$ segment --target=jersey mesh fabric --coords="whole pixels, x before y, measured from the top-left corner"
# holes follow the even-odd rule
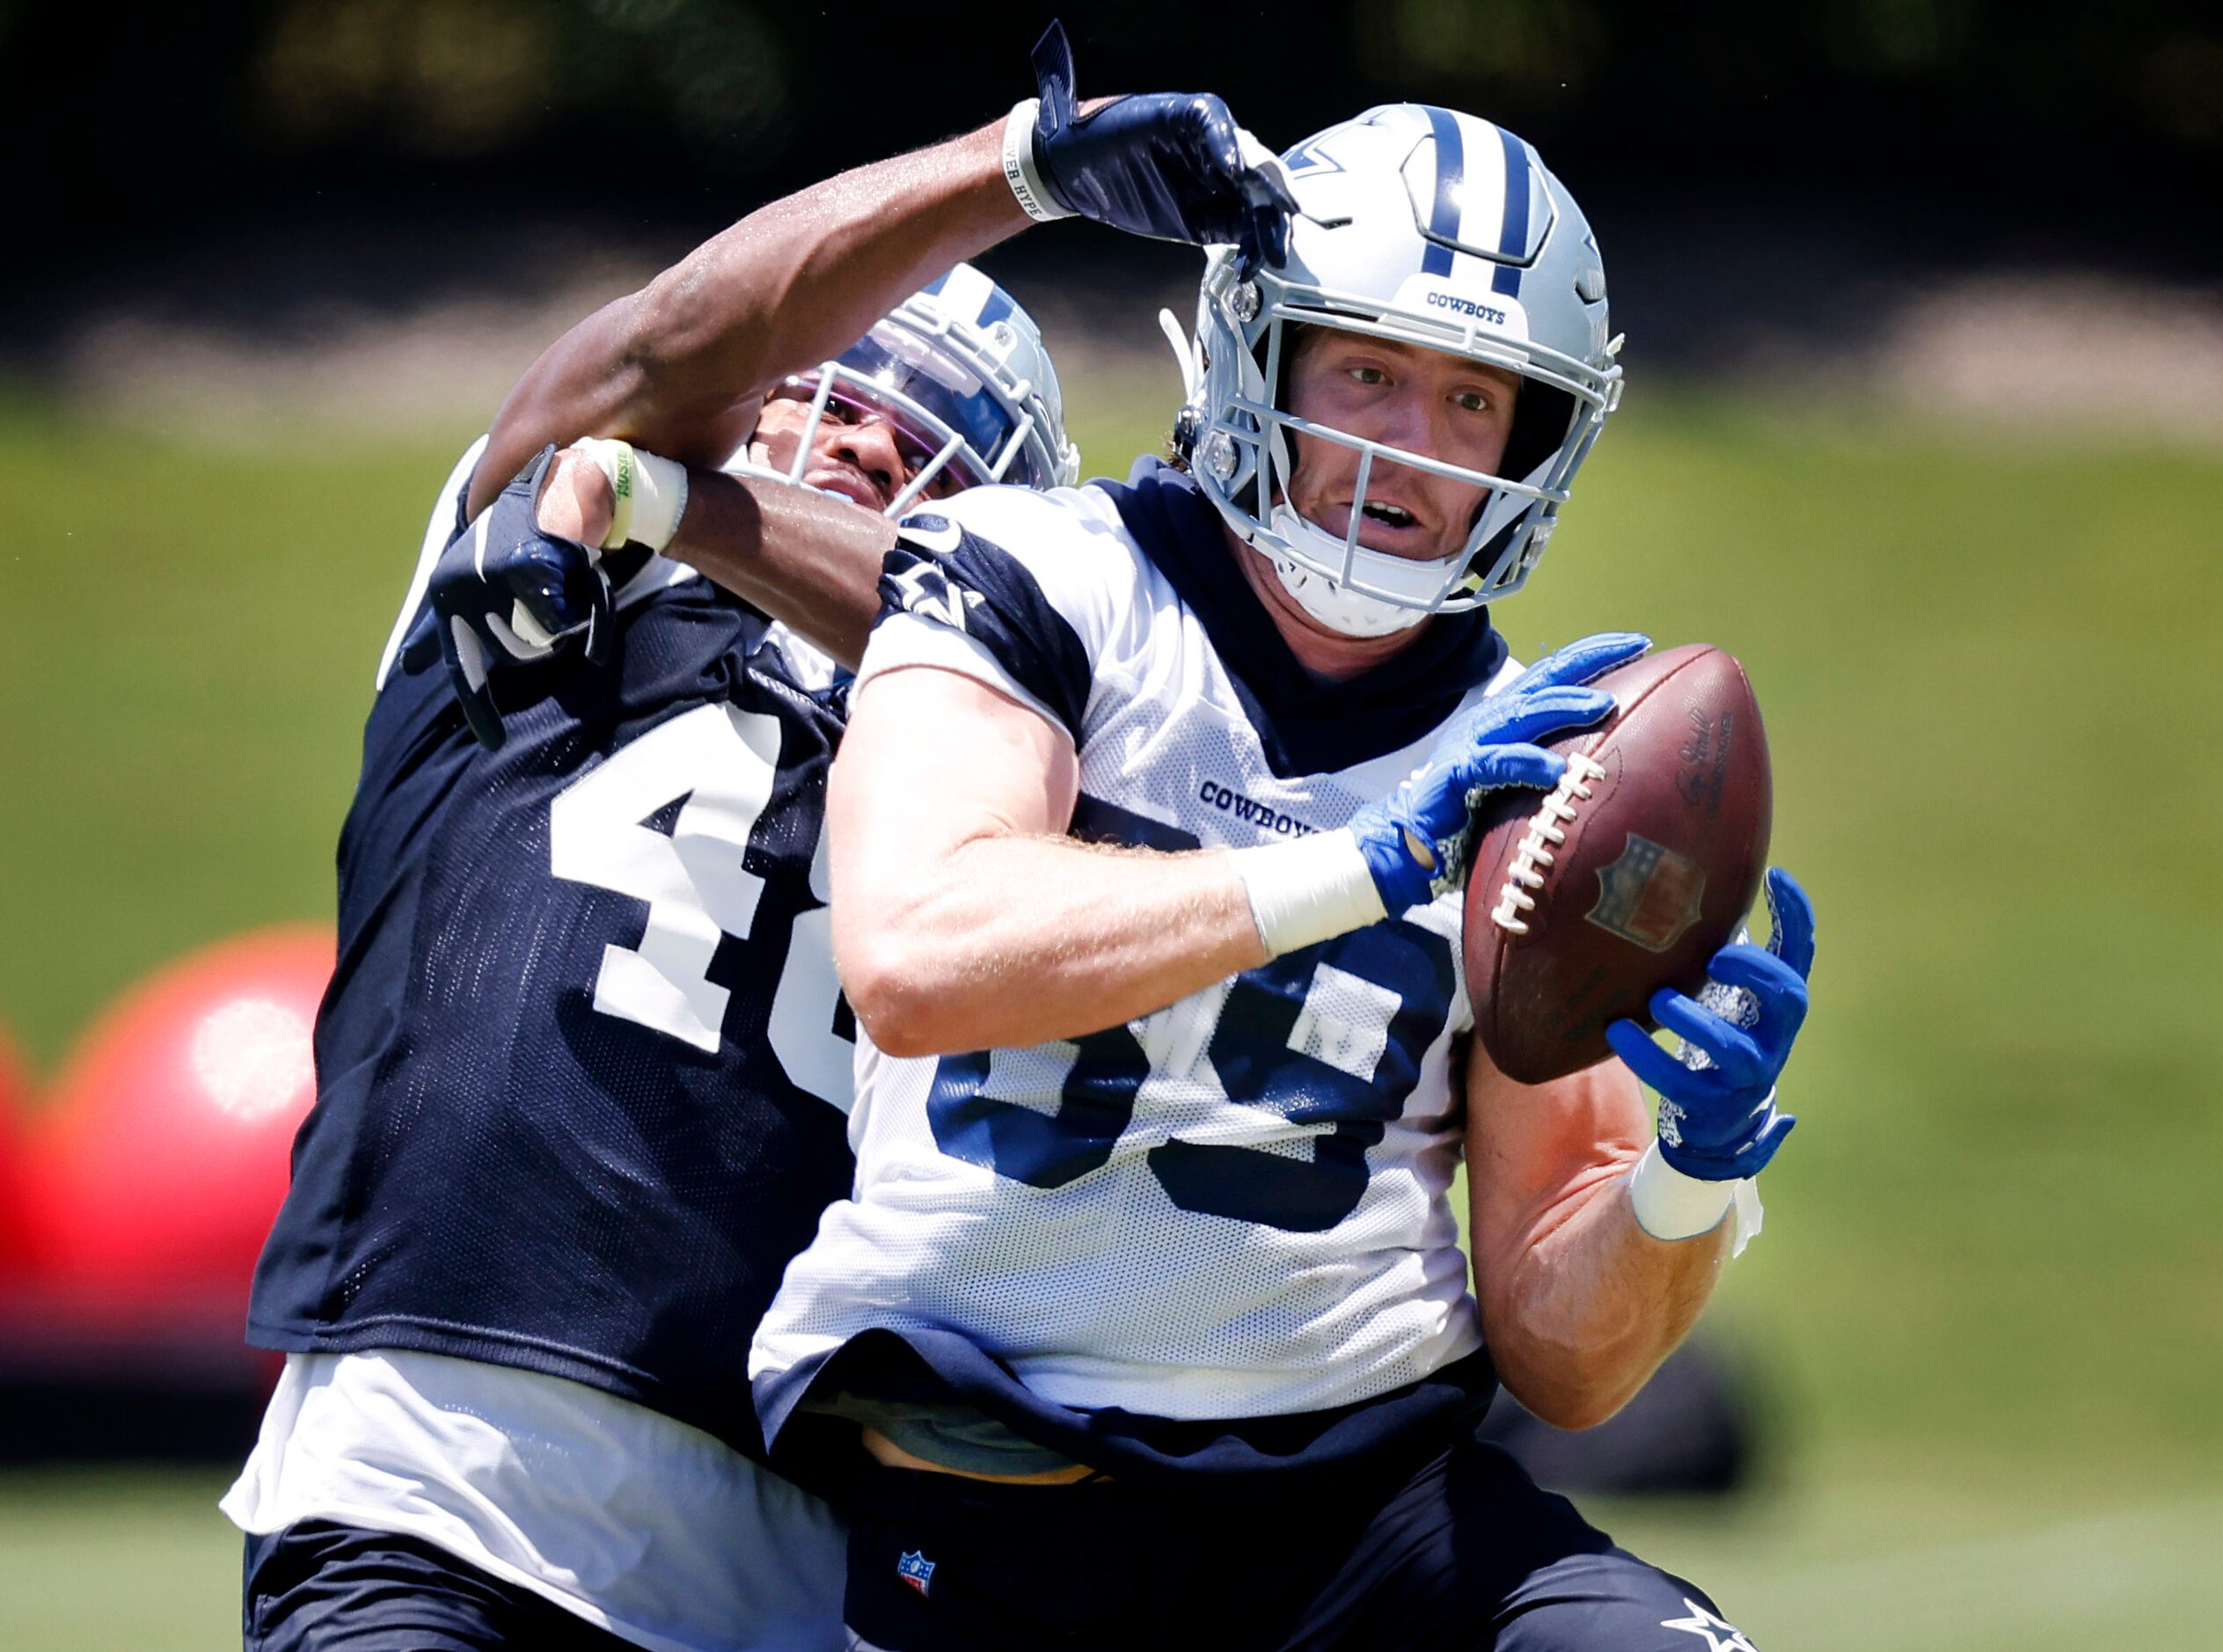
[[[847,1183],[847,1053],[827,954],[819,841],[825,773],[843,709],[834,695],[796,686],[798,651],[765,617],[670,563],[652,562],[621,593],[614,670],[522,668],[500,680],[510,738],[501,752],[481,752],[464,728],[438,664],[388,670],[365,729],[362,775],[340,842],[340,961],[315,1030],[318,1098],[296,1146],[293,1184],[260,1263],[251,1309],[250,1340],[293,1352],[413,1349],[504,1363],[585,1382],[693,1424],[746,1452],[762,1450],[744,1378],[749,1340],[786,1261]],[[808,1090],[771,1045],[778,998],[815,947],[819,1018]],[[715,1011],[695,1037],[675,1009],[686,990]],[[634,971],[629,998],[605,990],[614,956]],[[659,926],[700,946],[651,944]],[[644,899],[643,866],[663,881]]]
[[[1407,917],[1289,955],[1130,1025],[1081,1040],[938,1060],[900,1060],[859,1045],[856,1195],[830,1209],[761,1329],[754,1362],[761,1406],[775,1426],[830,1355],[869,1327],[950,1330],[1004,1363],[1035,1393],[1073,1408],[1115,1407],[1170,1419],[1263,1416],[1332,1408],[1409,1385],[1480,1347],[1479,1323],[1446,1195],[1460,1151],[1451,1044],[1471,1026],[1459,965],[1460,901],[1450,895]],[[903,664],[935,662],[1048,708],[1074,700],[1063,656],[1076,642],[1086,661],[1085,702],[1070,725],[1081,757],[1077,831],[1160,848],[1249,844],[1338,826],[1425,757],[1426,738],[1340,771],[1276,776],[1210,637],[1093,487],[1047,496],[979,489],[947,507],[962,539],[932,530],[938,568],[958,599],[931,581],[876,630],[859,683]],[[955,627],[976,646],[954,651],[938,640]]]
[[[633,1642],[664,1652],[706,1652],[736,1646],[792,1652],[833,1652],[839,1645],[845,1532],[830,1508],[697,1430],[598,1390],[524,1370],[407,1350],[289,1356],[249,1461],[219,1506],[245,1532],[268,1535],[308,1521],[413,1536],[479,1572],[530,1590]]]

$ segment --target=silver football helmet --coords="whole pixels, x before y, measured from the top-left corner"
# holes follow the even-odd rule
[[[947,475],[962,486],[1003,483],[1042,488],[1073,485],[1079,478],[1079,453],[1064,434],[1061,389],[1039,327],[1005,289],[974,267],[962,263],[905,300],[839,357],[786,381],[789,391],[808,397],[811,409],[790,469],[776,471],[749,461],[746,446],[726,469],[801,484],[822,422],[835,402],[887,420],[919,461],[915,472],[883,514],[902,516],[936,479]]]
[[[1241,279],[1232,246],[1209,251],[1194,338],[1182,352],[1190,388],[1182,419],[1196,481],[1239,537],[1271,559],[1289,590],[1322,623],[1353,635],[1378,635],[1415,625],[1430,613],[1469,610],[1518,589],[1543,554],[1574,476],[1620,397],[1620,339],[1609,339],[1604,271],[1595,237],[1571,196],[1520,137],[1475,117],[1433,106],[1404,103],[1377,107],[1299,143],[1281,159],[1298,205],[1286,262]],[[1500,473],[1472,470],[1298,417],[1285,405],[1291,327],[1333,327],[1459,355],[1517,374],[1522,382]],[[1402,464],[1488,489],[1462,551],[1442,560],[1415,561],[1370,550],[1357,543],[1369,473],[1378,463]],[[1291,434],[1356,449],[1361,457],[1348,532],[1328,532],[1287,503],[1295,456]]]

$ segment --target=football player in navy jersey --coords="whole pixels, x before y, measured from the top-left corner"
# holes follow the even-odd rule
[[[1805,1012],[1812,913],[1795,882],[1770,873],[1771,938],[1719,952],[1702,999],[1662,992],[1652,1013],[1684,1042],[1679,1059],[1617,1022],[1612,1061],[1534,1089],[1505,1079],[1476,1045],[1461,972],[1462,886],[1473,804],[1492,788],[1530,787],[1570,811],[1589,793],[1540,741],[1604,717],[1612,701],[1590,682],[1649,646],[1629,633],[1586,638],[1521,670],[1485,611],[1525,581],[1620,388],[1598,246],[1575,201],[1516,135],[1443,108],[1400,104],[1330,128],[1282,157],[1298,206],[1286,252],[1209,257],[1180,431],[1191,461],[1070,491],[971,490],[904,521],[829,794],[834,948],[860,1028],[854,1186],[786,1275],[751,1358],[760,1409],[778,1452],[808,1438],[843,1442],[857,1466],[846,1618],[859,1646],[902,1652],[1042,1647],[1747,1648],[1703,1592],[1623,1553],[1472,1431],[1500,1380],[1547,1421],[1585,1427],[1623,1404],[1686,1333],[1759,1208],[1750,1185],[1789,1132],[1773,1088]],[[1462,1152],[1470,1181],[1472,1286],[1447,1197]],[[1662,1093],[1656,1131],[1637,1081]]]
[[[288,1355],[257,1448],[223,1507],[248,1534],[244,1633],[249,1648],[838,1647],[845,1534],[827,1506],[766,1469],[744,1369],[752,1332],[786,1263],[849,1181],[850,1024],[832,974],[821,825],[824,778],[893,525],[881,512],[985,482],[1045,486],[1073,479],[1055,377],[1031,320],[964,259],[1041,217],[1079,215],[1133,232],[1280,246],[1283,201],[1218,99],[1175,93],[1113,100],[1081,121],[1055,86],[983,131],[840,178],[757,212],[566,335],[529,372],[442,488],[365,730],[362,775],[340,842],[340,960],[316,1027],[319,1097],[296,1147],[294,1181],[255,1278],[250,1340]],[[700,578],[681,556],[716,567],[738,596]]]

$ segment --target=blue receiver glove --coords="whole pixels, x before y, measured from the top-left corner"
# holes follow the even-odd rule
[[[506,666],[551,660],[575,636],[590,664],[603,661],[611,627],[610,586],[596,549],[541,531],[537,520],[538,500],[557,450],[552,443],[505,489],[490,507],[450,541],[430,575],[424,613],[406,640],[401,659],[413,667],[427,658],[436,642],[468,726],[484,748],[498,750],[506,738],[490,685],[490,675]]]
[[[1222,99],[1212,94],[1163,93],[1122,97],[1086,116],[1077,116],[1072,56],[1062,24],[1054,21],[1033,50],[1041,104],[1033,134],[1035,163],[1056,203],[1072,213],[1135,235],[1198,244],[1235,244],[1245,274],[1260,259],[1278,264],[1287,256],[1290,213],[1297,207],[1272,156],[1255,150],[1247,161],[1240,130]]]
[[[1694,1179],[1721,1181],[1754,1176],[1769,1162],[1797,1121],[1774,1106],[1775,1085],[1809,1008],[1808,980],[1814,955],[1814,914],[1810,898],[1787,873],[1771,868],[1765,881],[1773,928],[1766,949],[1740,938],[1715,954],[1708,966],[1709,981],[1696,1001],[1669,988],[1656,993],[1649,1005],[1654,1020],[1684,1041],[1679,1058],[1663,1050],[1636,1022],[1622,1019],[1605,1028],[1607,1042],[1640,1079],[1660,1094],[1657,1128],[1662,1158],[1669,1166]]]
[[[1349,823],[1391,917],[1465,882],[1473,808],[1485,792],[1505,786],[1551,787],[1564,771],[1566,759],[1532,742],[1559,732],[1595,724],[1613,708],[1612,695],[1580,685],[1647,651],[1649,640],[1635,633],[1604,633],[1572,643],[1534,664],[1508,687],[1490,696],[1444,727],[1426,763],[1389,797],[1360,809]]]

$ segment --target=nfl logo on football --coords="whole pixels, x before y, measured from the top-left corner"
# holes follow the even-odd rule
[[[913,1551],[903,1553],[899,1556],[896,1570],[901,1580],[924,1596],[928,1593],[932,1578],[935,1569],[935,1563],[925,1558],[922,1552]]]

